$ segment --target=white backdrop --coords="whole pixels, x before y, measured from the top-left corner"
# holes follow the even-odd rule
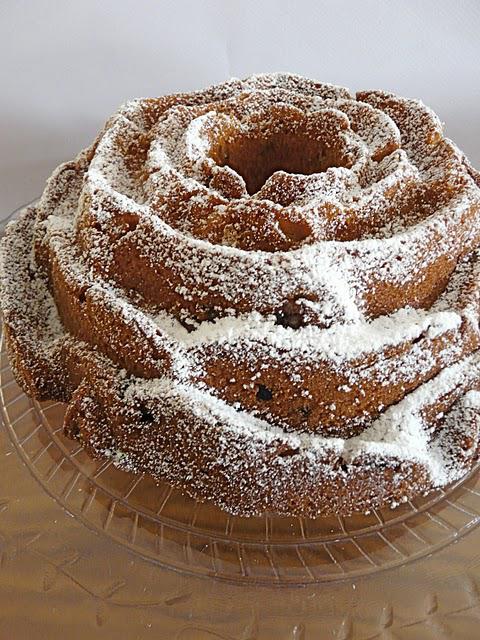
[[[420,97],[433,108],[447,124],[447,133],[465,150],[475,165],[480,167],[480,2],[476,0],[328,0],[267,1],[257,0],[166,0],[0,0],[0,217],[40,193],[44,182],[55,166],[88,144],[109,114],[128,98],[197,88],[235,76],[264,71],[290,71],[357,89],[385,88],[410,97]]]

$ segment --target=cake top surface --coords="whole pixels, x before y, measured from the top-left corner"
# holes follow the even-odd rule
[[[476,263],[462,260],[464,251],[476,248],[480,225],[477,217],[468,226],[465,221],[480,205],[480,180],[462,153],[445,135],[438,117],[422,102],[379,91],[364,91],[352,96],[347,89],[286,74],[265,74],[227,82],[199,92],[130,101],[109,119],[94,144],[53,174],[35,210],[35,243],[50,250],[68,280],[127,326],[133,326],[174,363],[166,376],[142,377],[121,369],[119,379],[128,380],[125,397],[151,399],[161,397],[212,422],[226,425],[235,436],[248,432],[255,441],[283,440],[304,453],[330,449],[347,459],[366,454],[424,462],[439,483],[452,473],[451,460],[430,446],[431,434],[421,412],[450,389],[478,374],[478,356],[456,363],[458,348],[445,349],[446,370],[380,414],[355,438],[322,437],[311,433],[287,433],[278,421],[261,418],[227,402],[193,380],[192,373],[215,349],[233,358],[246,353],[266,353],[296,374],[298,367],[325,361],[356,385],[360,377],[352,363],[371,353],[379,357],[376,365],[388,381],[391,370],[385,351],[406,343],[459,334],[467,326],[478,333],[477,299],[464,302],[464,290],[479,277]],[[54,350],[66,336],[50,294],[40,282],[27,299],[2,299],[3,310],[25,314],[34,306],[48,321],[43,337],[44,348]],[[419,349],[403,361],[405,378],[426,373],[433,364]],[[421,289],[432,267],[451,253],[443,287]],[[25,272],[32,268],[31,255],[17,239],[5,242],[3,252],[23,254]],[[150,275],[139,282],[129,264],[132,255]],[[18,276],[4,267],[3,288],[13,290]],[[462,401],[466,409],[479,406],[478,394],[471,392]]]

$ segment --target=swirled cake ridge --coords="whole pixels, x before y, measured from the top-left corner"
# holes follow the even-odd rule
[[[232,80],[203,91],[130,101],[111,117],[93,144],[53,173],[41,198],[10,225],[2,242],[2,306],[9,357],[18,380],[29,395],[68,402],[64,429],[94,456],[110,457],[121,467],[163,478],[201,500],[211,500],[231,512],[250,516],[266,510],[295,515],[346,514],[408,499],[461,477],[477,460],[479,443],[479,308],[480,178],[463,154],[446,136],[439,118],[422,102],[375,90],[352,95],[343,88],[287,74],[267,74]]]

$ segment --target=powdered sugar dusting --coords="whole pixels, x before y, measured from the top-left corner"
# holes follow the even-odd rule
[[[303,478],[345,478],[345,469],[419,464],[432,486],[441,486],[463,475],[476,453],[479,401],[479,189],[474,172],[452,142],[445,138],[438,117],[422,103],[382,92],[360,92],[355,100],[347,90],[286,74],[261,75],[233,81],[196,93],[130,102],[111,118],[93,146],[55,171],[39,203],[9,228],[2,244],[2,308],[13,346],[31,369],[28,391],[44,396],[50,387],[72,384],[62,366],[68,352],[97,364],[87,366],[100,387],[106,373],[110,376],[109,402],[117,402],[126,424],[107,443],[99,430],[89,443],[100,454],[114,456],[117,465],[148,472],[187,486],[202,486],[187,447],[205,445],[208,464],[234,482],[255,483],[255,494],[281,501],[282,484],[302,468]],[[122,451],[122,438],[144,430],[156,420],[178,424],[177,460],[161,454],[156,434],[136,449]],[[82,381],[75,395],[82,417],[100,392]],[[265,171],[265,181],[253,186],[257,173]],[[261,157],[267,167],[247,164]],[[253,460],[263,461],[252,478]],[[226,497],[213,497],[233,510]]]

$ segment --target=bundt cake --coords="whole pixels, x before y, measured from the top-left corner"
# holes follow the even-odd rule
[[[129,102],[110,118],[92,146],[54,171],[41,198],[8,227],[2,246],[2,305],[5,337],[15,377],[29,396],[68,402],[64,427],[92,456],[111,458],[119,467],[165,480],[199,500],[210,500],[233,514],[344,515],[400,503],[461,478],[477,461],[480,439],[480,355],[479,312],[480,176],[445,134],[437,116],[421,102],[380,91],[364,91],[353,97],[346,89],[288,74],[267,74],[232,80],[202,91]]]

